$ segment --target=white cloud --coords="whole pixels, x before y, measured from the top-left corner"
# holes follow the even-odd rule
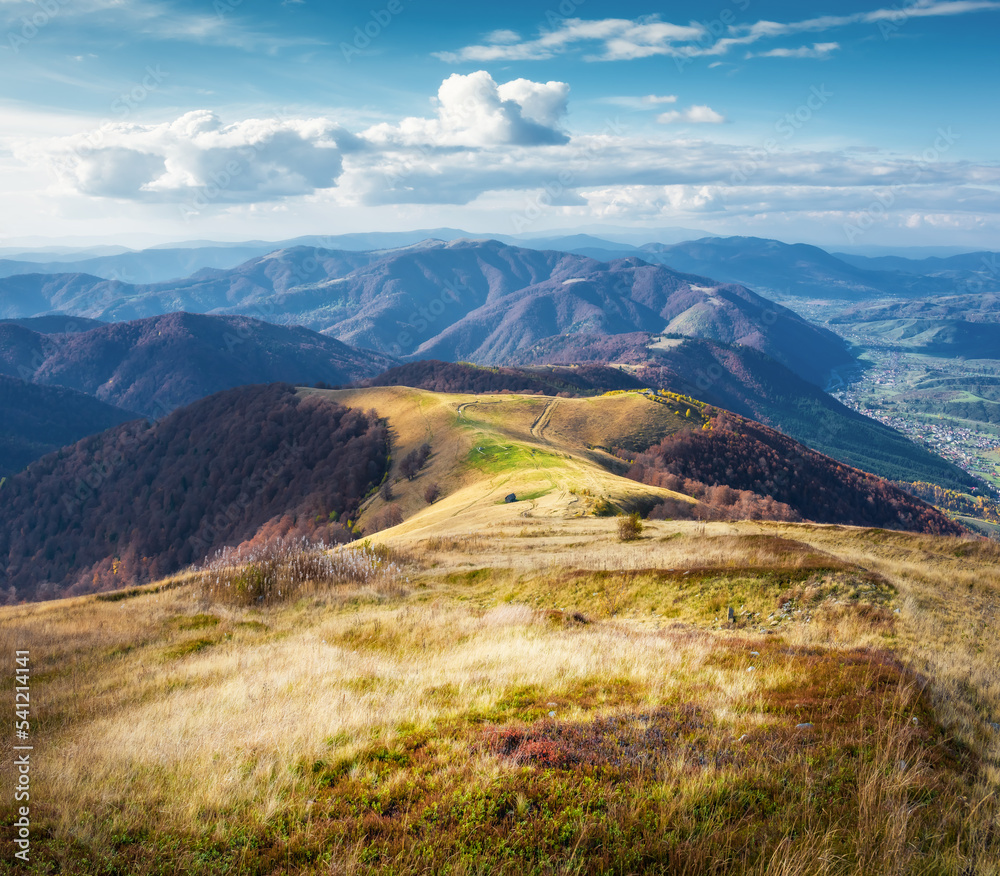
[[[436,118],[408,117],[394,125],[385,123],[374,126],[364,133],[365,138],[381,147],[424,145],[432,147],[462,147],[473,148],[503,145],[528,146],[563,144],[569,139],[557,126],[567,110],[569,87],[565,82],[553,81],[542,83],[519,79],[498,85],[486,71],[478,71],[467,75],[453,74],[439,87],[436,104]]]
[[[496,91],[502,101],[511,101],[519,106],[521,115],[527,119],[548,128],[555,128],[567,113],[569,88],[567,83],[552,81],[545,83],[538,83],[522,78],[499,85]]]
[[[804,46],[792,49],[788,48],[778,48],[758,53],[747,53],[746,58],[760,57],[781,58],[804,58],[821,59],[829,57],[832,52],[839,50],[840,46],[836,41],[827,43],[815,43],[811,46]]]
[[[661,21],[658,16],[648,16],[636,20],[622,19],[607,19],[591,21],[580,19],[566,19],[552,30],[543,32],[534,40],[516,42],[506,38],[511,32],[502,32],[504,39],[487,39],[486,44],[467,46],[456,52],[436,52],[435,56],[447,62],[482,62],[504,60],[545,60],[569,50],[574,44],[586,42],[603,42],[605,47],[605,60],[644,57],[655,55],[671,54],[674,46],[702,38],[706,30],[701,24],[677,25]]]
[[[809,32],[821,32],[858,24],[879,24],[883,29],[893,30],[910,18],[941,17],[1000,10],[1000,0],[917,0],[907,5],[844,15],[827,15],[786,23],[763,20],[750,24],[730,24],[721,35],[696,22],[681,26],[663,21],[656,14],[635,19],[565,19],[550,30],[542,30],[535,39],[519,40],[511,31],[500,31],[488,36],[485,43],[467,46],[455,51],[435,52],[434,56],[449,63],[533,60],[545,60],[587,46],[592,48],[585,61],[617,61],[662,56],[684,59],[727,54],[733,47],[750,45],[762,40]],[[832,43],[820,43],[811,47],[762,53],[766,57],[823,57],[836,46]],[[819,49],[820,54],[808,54]]]
[[[220,203],[241,203],[267,201],[332,187],[342,170],[342,151],[356,147],[356,139],[326,119],[250,119],[227,125],[208,110],[191,111],[172,122],[150,125],[107,123],[89,133],[21,146],[16,152],[25,160],[39,154],[51,165],[65,190],[91,196],[165,202],[191,200],[210,192],[209,201]]]
[[[717,208],[728,213],[745,200],[749,216],[757,207],[795,212],[827,203],[845,211],[869,204],[877,191],[902,204],[905,195],[923,208],[997,211],[1000,207],[990,205],[990,189],[1000,184],[1000,166],[893,156],[880,152],[862,154],[852,151],[816,151],[788,148],[770,152],[752,146],[718,143],[692,137],[642,137],[607,133],[574,135],[568,142],[533,149],[498,142],[473,148],[427,148],[418,142],[408,146],[397,140],[346,155],[336,197],[352,205],[427,204],[469,204],[485,196],[544,190],[550,203],[569,203],[594,191],[654,191],[673,210],[681,204],[697,205],[699,211]],[[665,197],[663,187],[681,187],[682,199]]]
[[[664,104],[671,104],[676,103],[678,99],[676,95],[660,95],[651,94],[640,97],[629,95],[610,96],[598,99],[601,102],[629,108],[635,110],[648,110]]]
[[[317,203],[336,209],[392,211],[392,216],[415,215],[427,205],[460,205],[474,213],[485,205],[514,204],[508,209],[523,216],[526,204],[538,203],[564,217],[675,218],[711,214],[713,221],[739,221],[760,229],[761,216],[782,217],[792,229],[795,215],[830,224],[863,213],[880,198],[893,216],[1000,217],[1000,167],[995,163],[949,160],[950,131],[932,151],[907,157],[876,150],[810,150],[791,143],[772,149],[715,142],[686,133],[630,135],[610,127],[601,133],[568,133],[559,128],[567,113],[568,84],[518,79],[499,84],[483,71],[447,78],[438,90],[435,113],[377,125],[354,135],[327,118],[249,119],[226,123],[205,109],[159,124],[106,124],[86,135],[59,136],[57,131],[84,124],[79,116],[61,120],[0,105],[0,176],[10,204],[43,202],[79,217],[115,207],[123,215],[164,204],[193,204],[206,215],[270,215],[285,200],[294,215],[319,215]],[[702,104],[661,112],[665,123],[720,123],[722,115]],[[672,94],[633,98],[647,109],[670,106]],[[57,184],[46,191],[38,176],[46,167],[55,171]],[[24,132],[17,141],[7,132],[16,128]]]
[[[123,33],[146,36],[156,39],[233,47],[248,51],[274,52],[291,46],[320,45],[324,41],[311,37],[282,37],[248,28],[238,13],[243,0],[221,0],[203,5],[207,12],[183,11],[177,4],[156,0],[52,0],[48,8],[40,9],[36,0],[0,0],[0,22],[6,17],[6,25],[9,30],[3,48],[7,49],[10,38],[24,35],[23,22],[30,19],[36,24],[40,21],[47,34],[62,31],[70,36],[74,46],[80,46],[81,29],[86,26],[86,42],[91,45],[104,34],[110,34],[110,43],[118,49]]]
[[[507,44],[519,42],[521,39],[520,34],[512,30],[506,29],[499,29],[489,34],[486,38],[488,43],[495,44]]]
[[[650,94],[643,97],[642,102],[648,105],[658,105],[664,103],[676,103],[677,99],[677,95],[669,95],[659,96]]]
[[[720,124],[726,122],[726,118],[706,105],[695,105],[680,111],[669,111],[661,114],[657,117],[657,121],[662,124],[688,123],[693,124]]]

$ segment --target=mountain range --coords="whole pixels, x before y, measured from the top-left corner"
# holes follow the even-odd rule
[[[0,323],[0,373],[40,384],[67,387],[114,405],[151,417],[157,417],[218,391],[246,384],[272,382],[343,384],[374,376],[396,363],[392,358],[370,351],[356,350],[336,340],[298,326],[277,326],[247,317],[177,313],[129,322],[103,325],[76,332],[47,333],[33,330],[24,324]]]
[[[871,337],[877,337],[886,347],[948,358],[981,359],[997,359],[1000,355],[1000,294],[982,291],[936,297],[928,300],[860,302],[829,317],[829,324],[835,326],[843,325]]]
[[[447,227],[407,231],[354,233],[331,235],[307,235],[280,241],[255,240],[230,243],[200,240],[157,245],[140,250],[117,246],[71,247],[50,247],[22,250],[12,247],[0,247],[0,278],[27,273],[81,273],[132,283],[154,283],[186,277],[204,268],[228,269],[252,258],[283,249],[298,247],[355,251],[383,250],[409,246],[428,239],[451,241],[462,238],[484,240],[492,239],[529,248],[574,251],[580,247],[593,246],[607,250],[619,249],[636,250],[638,244],[653,239],[663,243],[673,243],[707,236],[707,232],[677,227],[644,230],[597,226],[589,230],[605,235],[601,238],[578,230],[517,235],[495,234],[478,234]]]
[[[91,396],[63,387],[38,385],[5,375],[0,375],[0,478],[22,470],[31,462],[57,449],[130,420],[139,419],[139,414],[104,403]]]
[[[513,489],[516,500],[540,503],[543,517],[599,516],[620,508],[661,509],[652,516],[712,519],[759,509],[766,519],[808,519],[841,524],[883,526],[919,532],[956,533],[961,530],[932,508],[878,478],[847,468],[763,426],[724,414],[685,396],[641,390],[584,398],[436,393],[396,386],[328,391],[275,384],[231,389],[186,406],[155,422],[132,421],[50,453],[0,485],[0,595],[6,603],[117,589],[171,574],[227,546],[304,536],[335,542],[348,540],[360,521],[367,534],[401,523],[404,515],[460,517],[493,511]],[[621,447],[639,455],[634,465],[611,453]]]
[[[720,281],[747,285],[762,294],[826,299],[867,300],[892,296],[935,296],[953,292],[958,284],[976,283],[975,289],[1000,290],[1000,274],[996,269],[996,253],[978,253],[959,255],[945,259],[932,258],[921,260],[893,257],[872,258],[843,254],[832,254],[819,247],[751,237],[715,237],[672,244],[652,243],[633,249],[586,246],[575,251],[597,258],[607,258],[634,256],[684,272],[710,276]]]
[[[528,349],[543,339],[569,335],[682,334],[755,347],[814,382],[822,383],[830,368],[852,359],[839,337],[742,287],[676,272],[632,258],[603,262],[575,254],[510,246],[499,241],[430,241],[403,249],[362,253],[297,247],[252,259],[229,271],[206,269],[183,281],[139,286],[74,274],[24,275],[0,280],[0,317],[15,319],[58,312],[109,321],[133,320],[178,311],[251,315],[279,323],[298,323],[356,346],[399,357],[457,359],[494,364],[516,363]]]

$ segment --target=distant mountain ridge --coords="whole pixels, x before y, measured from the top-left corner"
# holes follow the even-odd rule
[[[627,371],[623,369],[599,365],[563,367],[549,366],[530,368],[498,367],[482,367],[463,362],[456,363],[433,360],[420,360],[395,367],[378,376],[361,382],[361,387],[402,386],[438,392],[465,393],[508,392],[547,395],[594,395],[609,391],[643,389],[644,385]]]
[[[0,372],[39,384],[64,386],[147,416],[158,417],[215,392],[240,385],[282,381],[301,384],[321,382],[332,384],[348,383],[379,374],[396,363],[394,359],[374,352],[356,350],[334,339],[300,327],[277,326],[246,317],[175,313],[131,322],[112,324],[70,334],[43,334],[13,323],[0,323]]]
[[[893,296],[915,297],[948,294],[956,291],[956,284],[979,282],[978,289],[1000,290],[1000,273],[988,267],[996,264],[996,254],[974,253],[939,259],[914,260],[893,257],[873,258],[830,252],[809,244],[788,244],[781,241],[751,237],[712,237],[673,244],[651,243],[642,246],[617,249],[606,242],[581,246],[572,250],[599,259],[634,256],[684,272],[712,277],[719,281],[743,284],[764,295],[784,295],[826,299],[863,300]]]
[[[34,248],[20,251],[15,247],[0,247],[0,278],[27,273],[81,273],[138,284],[162,282],[187,277],[205,268],[228,269],[250,259],[279,250],[302,246],[317,249],[353,251],[370,251],[406,247],[427,239],[450,241],[460,239],[488,240],[492,239],[529,248],[574,251],[580,246],[593,245],[606,250],[636,249],[638,244],[653,239],[665,243],[706,237],[707,231],[674,227],[643,230],[600,226],[592,229],[567,229],[531,234],[476,233],[445,227],[404,231],[386,231],[320,235],[304,235],[284,240],[271,241],[253,240],[234,242],[195,240],[156,245],[137,250],[116,246]],[[608,235],[607,240],[590,232]]]
[[[677,333],[748,345],[767,353],[814,382],[823,382],[830,368],[852,359],[839,337],[742,287],[674,271],[633,257],[605,262],[562,252],[510,246],[499,241],[448,241],[429,241],[397,251],[363,253],[296,248],[253,259],[230,271],[205,271],[177,283],[136,286],[74,275],[28,275],[0,280],[0,317],[19,318],[60,311],[104,320],[132,320],[178,310],[206,313],[248,314],[275,322],[297,322],[356,346],[400,357],[462,359],[482,364],[516,364],[521,354],[546,337],[580,334]]]
[[[0,375],[0,477],[12,475],[46,454],[84,438],[139,417],[136,413],[106,404],[92,397],[70,389],[36,385],[5,375]]]
[[[995,276],[1000,272],[1000,253],[991,251],[975,251],[946,256],[930,256],[922,258],[911,258],[900,256],[868,256],[845,253],[833,253],[834,256],[850,264],[863,268],[884,271],[895,271],[913,274],[925,274],[971,281],[970,275],[986,273]]]

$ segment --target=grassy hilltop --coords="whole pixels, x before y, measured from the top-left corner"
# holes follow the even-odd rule
[[[33,664],[32,864],[20,872],[74,874],[653,873],[1000,874],[1000,640],[995,629],[1000,593],[1000,547],[982,541],[810,523],[646,521],[637,540],[620,541],[617,520],[593,514],[685,497],[623,477],[626,464],[609,449],[647,446],[676,431],[703,428],[704,410],[676,396],[657,403],[635,392],[590,399],[454,395],[384,387],[324,393],[340,403],[386,417],[394,446],[390,487],[366,500],[357,525],[373,530],[397,515],[404,521],[327,557],[270,555],[265,548],[132,590],[0,609],[0,640],[7,652],[30,647]],[[427,442],[431,453],[411,478],[399,476],[407,456]],[[4,788],[2,818],[12,824],[11,793]]]

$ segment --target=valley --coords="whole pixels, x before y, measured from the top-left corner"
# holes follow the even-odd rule
[[[904,303],[874,300],[862,306],[834,301],[796,302],[793,306],[801,315],[833,328],[850,344],[858,358],[856,367],[835,370],[827,391],[848,407],[889,426],[962,468],[996,494],[1000,484],[995,456],[1000,443],[1000,346],[994,345],[978,350],[970,349],[958,327],[978,326],[991,327],[996,317],[993,298],[987,295],[974,298],[951,298],[940,304],[933,300]],[[871,317],[900,307],[919,310],[938,308],[944,316],[932,332],[925,333]]]
[[[1000,424],[987,412],[996,402],[956,387],[973,387],[979,379],[977,372],[988,382],[992,363],[986,360],[973,363],[927,357],[918,354],[882,350],[872,346],[860,358],[863,367],[845,388],[834,390],[833,395],[848,406],[897,430],[990,485],[995,490],[1000,489],[1000,479],[996,459],[1000,446]]]

